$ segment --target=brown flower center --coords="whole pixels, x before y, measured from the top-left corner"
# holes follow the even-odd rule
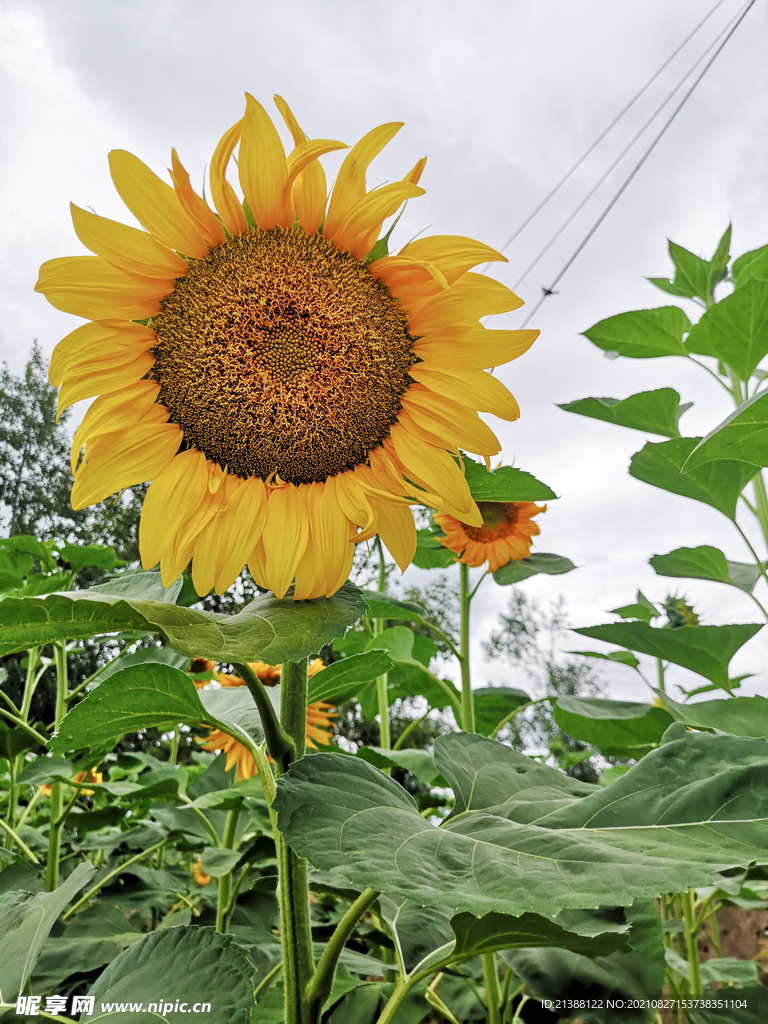
[[[513,533],[517,519],[517,508],[514,502],[484,502],[480,501],[476,504],[483,518],[483,527],[473,527],[463,523],[463,528],[468,537],[475,541],[487,543],[503,539]]]
[[[414,361],[404,313],[383,284],[371,276],[365,263],[342,252],[320,235],[308,235],[298,227],[262,231],[256,227],[212,250],[205,259],[193,261],[186,276],[179,279],[152,324],[158,338],[151,375],[160,385],[159,399],[184,433],[184,444],[241,477],[258,476],[265,480],[276,471],[283,480],[297,484],[324,480],[366,462],[370,451],[382,443],[399,414],[401,397],[411,381],[407,372]]]

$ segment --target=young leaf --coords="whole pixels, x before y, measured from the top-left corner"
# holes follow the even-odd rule
[[[687,357],[688,353],[683,344],[683,336],[691,327],[690,320],[679,307],[668,306],[659,308],[626,312],[604,319],[583,333],[591,341],[602,350],[633,358],[650,358],[670,355]]]
[[[101,1004],[134,1002],[138,993],[142,993],[145,1005],[149,1005],[153,998],[162,1000],[156,1016],[166,1016],[179,999],[181,1012],[191,1013],[194,1005],[204,1003],[211,1008],[204,1013],[208,1024],[245,1024],[253,1001],[253,968],[246,949],[235,943],[232,936],[220,934],[210,927],[189,926],[152,931],[116,958],[100,976],[88,992],[95,997],[94,1012],[81,1015],[81,1021],[106,1020],[113,1024],[138,1024],[149,1019],[149,1014],[126,1009],[103,1013]]]
[[[469,459],[464,459],[465,476],[474,501],[522,502],[555,500],[557,496],[550,488],[528,473],[511,466],[502,466],[489,473],[484,466]]]
[[[574,654],[593,659],[598,659],[611,661],[639,671],[639,660],[630,651],[624,650],[617,650],[605,653],[586,651],[569,651],[565,653]]]
[[[404,769],[417,777],[431,787],[447,787],[447,782],[436,768],[432,756],[428,751],[419,749],[392,750],[377,747],[363,746],[358,749],[356,756],[381,769],[396,767]]]
[[[360,689],[391,669],[394,663],[385,650],[373,650],[349,656],[333,663],[308,681],[308,703],[331,700],[335,703],[342,703],[354,697]]]
[[[703,676],[719,686],[728,686],[728,665],[736,652],[762,628],[762,624],[742,624],[711,626],[691,626],[675,629],[663,629],[655,628],[644,622],[621,622],[575,629],[580,635],[623,646],[631,650],[665,660]]]
[[[649,563],[658,575],[677,578],[686,578],[710,580],[724,583],[751,593],[761,574],[757,566],[747,563],[729,562],[721,550],[707,545],[703,545],[695,548],[679,548],[665,555],[655,555],[649,559]]]
[[[693,728],[717,730],[739,736],[768,738],[768,699],[758,695],[751,697],[735,697],[684,704],[677,703],[664,692],[657,691],[660,700],[675,720]]]
[[[60,556],[69,568],[76,573],[86,567],[96,567],[108,570],[127,563],[118,558],[113,547],[98,544],[76,545],[66,544],[59,549]]]
[[[605,753],[625,751],[631,748],[644,747],[659,743],[665,731],[673,720],[664,709],[648,704],[593,698],[580,698],[564,696],[557,699],[553,706],[553,717],[562,730],[574,738],[596,747]]]
[[[745,282],[754,277],[764,280],[768,279],[768,244],[757,249],[747,252],[734,261],[732,268],[732,275],[736,282],[737,288],[742,286]]]
[[[672,281],[662,278],[649,278],[648,280],[667,293],[686,298],[700,298],[702,302],[707,302],[710,288],[710,280],[714,277],[713,268],[709,262],[669,240],[668,245],[669,254],[675,269],[675,276]],[[726,258],[730,241],[730,226],[719,246],[713,260],[722,263],[722,255],[718,258],[723,241],[727,238]]]
[[[681,405],[679,393],[671,388],[662,388],[656,390],[634,394],[623,400],[611,398],[587,398],[559,405],[564,411],[570,412],[626,427],[671,438],[679,437],[678,421],[681,415],[690,408],[692,403]]]
[[[686,437],[659,443],[650,442],[631,458],[629,473],[635,478],[670,492],[705,503],[719,510],[731,520],[735,520],[736,503],[743,487],[754,475],[757,470],[741,461],[731,461],[732,457],[719,454],[715,456],[719,461],[713,465],[701,465],[709,459],[700,459],[696,462],[689,458],[701,439]]]
[[[511,687],[501,686],[477,688],[473,690],[475,710],[475,730],[482,735],[487,736],[513,711],[531,701],[531,697],[524,691]]]
[[[744,402],[697,444],[689,454],[685,467],[686,474],[694,472],[716,460],[736,460],[745,466],[743,473],[749,479],[756,474],[758,468],[768,465],[768,391],[763,390]]]
[[[768,353],[768,281],[750,278],[738,289],[709,308],[691,329],[684,344],[689,352],[715,357],[733,370],[742,381],[748,381],[761,361]]]
[[[576,568],[573,562],[565,556],[560,556],[550,553],[538,552],[522,559],[509,561],[493,574],[495,582],[502,586],[516,584],[537,574],[558,575],[568,573]]]

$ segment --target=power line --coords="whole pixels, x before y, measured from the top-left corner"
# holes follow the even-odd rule
[[[756,1],[749,0],[739,17],[702,71],[652,142],[611,200],[600,215],[595,223],[548,288],[542,288],[543,295],[520,326],[525,327],[547,298],[554,293],[554,289],[586,245],[636,175],[677,116],[707,72],[729,41]]]
[[[718,0],[706,15],[685,38],[659,68],[599,135],[529,215],[524,220],[502,246],[499,251],[503,253],[525,228],[544,207],[621,119],[641,97],[678,54],[722,4],[725,0]],[[483,273],[491,264],[489,263],[483,269]]]
[[[511,289],[516,290],[521,283],[535,267],[573,220],[653,122],[699,65],[738,18],[737,14],[720,32],[678,82],[615,159],[560,226],[555,233],[513,284]]]

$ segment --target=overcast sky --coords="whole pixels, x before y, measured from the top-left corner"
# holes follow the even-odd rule
[[[706,14],[715,0],[484,0],[393,0],[373,5],[350,0],[256,0],[134,0],[123,4],[101,0],[0,0],[0,208],[4,227],[0,284],[2,358],[19,372],[36,337],[47,354],[78,321],[53,309],[33,288],[41,261],[82,251],[70,224],[68,201],[131,224],[132,220],[111,186],[106,155],[113,148],[129,149],[162,174],[174,145],[199,188],[214,146],[225,129],[241,116],[246,89],[270,108],[274,92],[286,97],[309,136],[339,139],[351,144],[377,123],[402,119],[405,127],[370,171],[369,185],[400,177],[426,153],[425,196],[410,204],[394,238],[401,245],[418,232],[466,234],[500,247],[526,215]],[[607,610],[630,601],[638,587],[658,601],[670,590],[688,593],[706,622],[756,621],[749,599],[713,584],[661,580],[647,565],[648,556],[683,545],[714,544],[736,561],[749,558],[727,521],[715,511],[628,478],[627,461],[645,442],[643,435],[564,413],[555,404],[592,395],[619,397],[670,384],[696,405],[682,420],[684,433],[705,432],[729,411],[715,384],[684,360],[608,360],[579,333],[604,317],[629,309],[667,304],[664,296],[643,279],[668,273],[667,236],[707,258],[730,220],[737,254],[768,242],[767,168],[768,20],[765,4],[756,4],[648,161],[531,325],[542,334],[528,355],[498,371],[520,402],[522,417],[516,424],[493,423],[504,445],[503,458],[535,474],[561,495],[542,519],[538,549],[568,555],[581,567],[569,576],[532,579],[524,587],[543,603],[564,594],[574,626],[610,621]],[[558,195],[507,251],[510,263],[491,272],[510,286],[642,124],[744,4],[723,0],[718,10]],[[564,264],[661,125],[661,121],[643,137],[518,290],[529,309]],[[476,602],[477,639],[488,633],[508,594],[488,580]],[[768,644],[758,636],[733,663],[734,670],[760,672]],[[648,699],[627,670],[610,676],[611,692],[632,699]],[[477,658],[476,680],[507,681],[504,671]],[[525,308],[494,325],[514,327],[527,315]],[[695,677],[680,670],[680,683],[696,686]],[[748,689],[766,693],[762,675]],[[340,161],[333,155],[324,162],[331,174]],[[563,647],[584,646],[574,636]],[[665,109],[671,113],[685,89]]]

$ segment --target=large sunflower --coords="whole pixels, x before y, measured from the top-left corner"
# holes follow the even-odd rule
[[[434,519],[445,535],[439,539],[442,545],[461,556],[457,559],[469,567],[480,567],[485,561],[489,563],[488,572],[494,572],[510,561],[524,559],[530,554],[532,538],[540,533],[539,525],[531,521],[532,517],[546,511],[546,505],[539,506],[532,502],[482,502],[477,503],[482,517],[482,526],[468,525],[447,514],[435,514]]]
[[[519,406],[503,385],[483,368],[503,364],[527,350],[537,331],[486,331],[478,318],[515,309],[522,301],[497,281],[469,272],[476,264],[504,258],[480,242],[452,235],[411,241],[396,257],[376,245],[383,223],[408,199],[424,193],[417,183],[426,162],[421,159],[405,178],[366,192],[365,169],[402,126],[392,122],[370,131],[345,157],[326,207],[326,179],[317,157],[345,146],[340,142],[307,139],[284,100],[275,100],[295,144],[287,158],[277,130],[261,105],[248,95],[244,117],[221,137],[210,166],[210,193],[216,212],[193,189],[174,149],[169,186],[125,150],[110,153],[111,174],[117,191],[145,232],[72,207],[75,231],[95,256],[66,257],[44,263],[36,288],[57,308],[89,319],[55,347],[49,377],[60,389],[59,410],[96,395],[74,438],[72,505],[78,510],[132,485],[152,480],[143,505],[139,541],[144,568],[159,564],[166,586],[191,562],[197,592],[225,591],[247,563],[257,583],[282,597],[294,579],[296,599],[333,594],[349,576],[355,543],[378,533],[402,570],[413,557],[417,538],[408,504],[423,503],[473,526],[482,522],[460,467],[459,448],[487,457],[499,452],[499,442],[477,412],[516,419]],[[239,142],[237,167],[244,200],[240,202],[226,172]]]

